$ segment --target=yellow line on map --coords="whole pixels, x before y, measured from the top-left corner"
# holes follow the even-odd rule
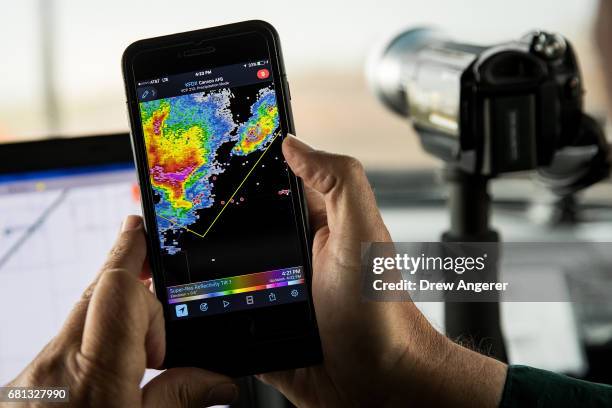
[[[268,151],[280,133],[281,132],[277,132],[276,134],[266,149],[265,149],[246,175],[222,208],[206,230],[203,234],[201,234],[186,227],[170,219],[165,217],[158,214],[159,217],[168,221],[174,224],[199,237],[204,238],[208,233],[235,196],[252,173],[264,156]]]
[[[159,217],[181,228],[185,229],[185,230],[194,234],[198,236],[203,238],[205,236],[196,232],[190,229],[168,218],[158,214]]]

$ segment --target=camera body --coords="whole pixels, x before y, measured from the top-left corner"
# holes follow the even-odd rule
[[[566,174],[584,170],[584,163],[607,151],[607,145],[593,120],[583,114],[583,91],[581,77],[576,57],[570,43],[559,35],[538,31],[531,32],[519,40],[488,47],[477,46],[452,42],[435,30],[421,28],[407,31],[394,38],[372,59],[369,69],[370,82],[379,98],[389,108],[402,116],[411,118],[426,151],[468,173],[492,177],[502,173],[538,169],[556,169]],[[567,149],[573,149],[572,154],[567,154]],[[595,149],[584,149],[595,145]]]

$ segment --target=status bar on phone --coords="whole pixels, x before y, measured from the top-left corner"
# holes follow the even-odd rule
[[[260,61],[249,62],[204,69],[173,75],[161,76],[157,78],[137,81],[137,98],[140,103],[187,94],[206,92],[217,89],[238,87],[265,82],[269,82],[273,80],[271,67],[268,60],[258,60]]]

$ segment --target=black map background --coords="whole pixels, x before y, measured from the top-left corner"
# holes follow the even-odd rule
[[[279,195],[278,191],[290,188],[287,167],[281,152],[281,140],[279,136],[234,198],[235,202],[230,203],[204,239],[184,230],[178,232],[170,230],[166,232],[166,239],[176,239],[182,251],[172,255],[162,252],[162,258],[166,285],[169,286],[303,265],[297,226],[291,196]],[[246,156],[229,156],[235,142],[223,144],[217,151],[218,162],[228,164],[214,182],[213,194],[215,198],[213,206],[199,211],[200,220],[188,227],[201,234],[206,230],[223,206],[220,201],[227,201],[264,150],[259,150]],[[271,82],[257,84],[231,89],[234,95],[230,107],[236,123],[244,122],[251,116],[250,109],[260,89],[270,86]],[[245,197],[241,203],[239,197]]]

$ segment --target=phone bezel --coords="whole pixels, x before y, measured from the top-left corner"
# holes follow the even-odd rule
[[[312,273],[307,212],[301,181],[290,171],[290,180],[298,226],[304,262],[305,277],[308,289],[308,301],[216,315],[179,320],[170,319],[168,307],[164,307],[168,345],[164,366],[196,365],[233,375],[242,375],[316,363],[322,359],[311,290]],[[295,133],[290,104],[288,87],[277,32],[270,24],[260,21],[249,21],[239,23],[138,41],[130,45],[124,53],[122,62],[131,128],[132,144],[139,175],[151,265],[156,288],[164,287],[160,266],[161,262],[153,201],[136,92],[136,81],[156,77],[244,62],[254,58],[265,57],[269,59],[277,95],[283,135],[288,132]],[[237,345],[244,350],[232,350],[233,356],[229,361],[211,355],[209,350],[204,350],[205,358],[197,357],[191,341],[186,347],[182,341],[187,336],[208,336],[210,331],[219,335],[216,340],[210,340],[205,344],[225,348]],[[296,315],[306,316],[303,329],[298,331],[278,329],[277,335],[257,335],[259,326],[271,327],[267,323],[271,320],[289,319]],[[284,352],[281,358],[260,358],[255,356],[262,353],[270,355],[276,350],[287,347],[300,347],[302,352],[293,352],[293,359]],[[211,54],[189,57],[182,56],[187,49],[215,46],[214,58]],[[237,37],[261,37],[262,41],[256,45],[242,41]],[[158,290],[157,295],[163,305],[167,305],[166,290]],[[230,341],[232,336],[244,338],[243,342]],[[210,67],[203,63],[202,58],[209,60]],[[264,47],[268,55],[260,55]]]

